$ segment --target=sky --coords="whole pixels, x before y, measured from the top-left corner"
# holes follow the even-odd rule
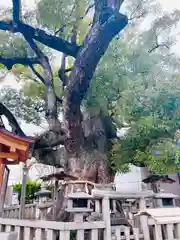
[[[159,0],[164,10],[170,12],[176,9],[180,10],[180,1],[176,0],[170,0],[172,1],[166,0]],[[11,171],[10,178],[10,184],[11,184],[21,180],[22,174],[21,168],[18,167],[20,166],[16,166],[10,169],[14,171]],[[32,135],[32,133],[42,132],[42,128],[37,127],[31,124],[30,126],[28,123],[28,125],[22,122],[22,124],[21,126],[27,135]],[[11,7],[11,0],[4,0],[6,1],[0,0],[0,8],[3,7]],[[34,5],[35,0],[22,0],[23,4],[27,6],[29,7],[27,8],[32,8]],[[14,77],[13,79],[12,75],[8,75],[7,79],[6,77],[5,85],[11,85],[13,82],[14,84]],[[35,178],[37,177],[37,171],[30,170],[30,177]],[[176,45],[176,52],[179,52],[179,56],[180,54],[180,37],[179,40],[177,44]],[[3,86],[1,83],[0,88]]]
[[[180,1],[176,0],[159,0],[159,1],[162,5],[165,10],[167,11],[171,11],[175,9],[175,8],[180,9]]]
[[[180,9],[180,1],[176,0],[159,0],[159,1],[162,5],[165,10],[167,11],[171,11],[175,8],[176,8]],[[25,4],[29,6],[33,6],[35,2],[35,0],[22,0],[23,4],[25,3]],[[2,1],[0,2],[0,6],[11,6],[11,0],[5,0],[7,1]]]

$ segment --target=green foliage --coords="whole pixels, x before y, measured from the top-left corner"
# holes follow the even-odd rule
[[[34,194],[40,190],[41,188],[41,184],[36,182],[34,182],[30,180],[27,181],[26,190],[26,202],[29,202],[33,200],[34,198]],[[18,193],[18,199],[20,202],[21,196],[21,194],[22,184],[18,183],[20,184],[15,184],[13,187],[13,191],[17,193]]]
[[[0,32],[0,52],[1,56],[6,57],[11,57],[9,58],[16,57],[23,57],[32,56],[34,55],[32,51],[26,42],[21,36],[17,35],[15,36],[9,33],[8,33],[1,31]]]
[[[37,22],[44,27],[48,28],[50,31],[55,32],[53,33],[58,32],[58,35],[65,38],[70,38],[70,35],[74,26],[76,26],[76,27],[78,34],[79,42],[82,42],[82,36],[84,39],[84,37],[86,33],[89,22],[89,20],[83,18],[85,14],[86,10],[89,6],[90,5],[90,1],[86,0],[80,0],[76,1],[70,0],[65,1],[63,0],[51,0],[53,1],[45,0],[41,0],[38,2],[37,13]]]
[[[113,41],[105,55],[100,62],[93,78],[92,83],[89,90],[85,100],[84,101],[84,106],[87,108],[97,107],[101,109],[102,112],[106,115],[110,114],[110,111],[114,109],[117,101],[120,97],[123,91],[127,86],[127,78],[126,74],[128,74],[125,68],[126,68],[128,61],[128,55],[130,54],[130,50],[128,50],[127,46],[122,40],[117,39]]]
[[[138,83],[134,83],[127,88],[122,95],[122,99],[117,107],[120,118],[130,125],[124,137],[114,144],[111,150],[112,159],[119,170],[121,164],[133,163],[147,166],[151,171],[161,173],[167,173],[177,171],[179,171],[179,148],[178,144],[179,138],[177,131],[179,128],[180,121],[179,117],[180,105],[179,90],[177,87],[177,78],[172,77],[164,80],[160,78],[158,82],[157,79],[148,79],[148,86],[144,80],[139,78]]]
[[[179,84],[179,58],[166,49],[160,47],[150,54],[148,51],[154,47],[154,39],[156,40],[155,34],[158,33],[162,38],[164,44],[168,44],[170,39],[171,29],[178,23],[180,14],[177,10],[174,14],[169,15],[165,14],[153,22],[151,28],[135,36],[127,30],[123,38],[115,40],[111,45],[109,51],[116,44],[115,54],[112,58],[108,56],[108,51],[101,63],[107,58],[111,62],[107,64],[109,76],[102,84],[105,88],[105,83],[109,81],[109,85],[106,89],[105,94],[106,97],[110,95],[112,88],[113,97],[116,97],[117,89],[119,89],[120,98],[116,101],[111,97],[113,104],[109,105],[106,104],[106,98],[102,102],[102,106],[108,106],[108,112],[113,118],[119,128],[126,124],[125,135],[120,137],[120,139],[112,142],[109,149],[109,164],[113,171],[118,170],[122,172],[129,170],[129,164],[148,167],[151,171],[161,173],[167,173],[179,171],[179,136],[176,134],[179,128],[180,94],[178,86]],[[126,44],[128,40],[131,43],[130,39],[137,44]],[[103,87],[100,91],[100,96],[103,95]],[[131,30],[137,28],[130,25]],[[119,81],[114,80],[116,75],[119,80]],[[97,93],[96,98],[101,99],[98,94]],[[99,86],[96,83],[96,91]],[[103,75],[106,76],[106,70]]]
[[[44,101],[38,96],[26,96],[22,90],[15,89],[11,88],[6,88],[1,90],[0,99],[0,101],[4,103],[14,115],[17,119],[21,120],[22,119],[26,121],[27,123],[40,124],[42,120],[42,113],[44,110]]]

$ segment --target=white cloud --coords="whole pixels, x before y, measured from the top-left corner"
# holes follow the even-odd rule
[[[159,0],[159,1],[162,5],[165,11],[171,11],[175,9],[179,9],[180,11],[180,1],[176,0],[170,0],[172,1],[164,0]]]
[[[27,7],[28,5],[28,8],[31,7],[29,8],[34,7],[35,3],[35,0],[23,0],[21,1],[23,6]],[[11,7],[12,5],[12,0],[7,0],[5,1],[1,1],[0,3],[0,7]]]

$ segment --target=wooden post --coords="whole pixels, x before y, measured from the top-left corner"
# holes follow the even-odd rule
[[[140,216],[140,226],[144,235],[144,240],[150,240],[150,235],[148,223],[148,217],[144,215],[142,216]],[[140,198],[139,207],[140,205],[140,211],[144,210],[146,207],[146,202],[145,198]]]
[[[158,208],[162,208],[163,207],[163,203],[162,198],[157,198],[156,200],[156,204]]]
[[[139,205],[140,211],[145,209],[146,207],[146,202],[145,198],[140,198],[139,203]]]
[[[102,201],[102,207],[103,219],[105,222],[106,228],[104,232],[104,240],[110,240],[111,238],[111,228],[110,213],[109,199],[108,197],[104,197]]]
[[[56,216],[57,212],[56,209],[57,203],[58,189],[58,180],[55,180],[54,190],[53,203],[54,204],[53,207],[53,220],[55,221],[56,220]]]
[[[177,199],[173,198],[173,207],[179,207],[175,205],[178,205],[176,204],[176,200]]]
[[[79,223],[81,223],[82,222],[83,224],[83,213],[75,213],[74,216],[74,222]]]
[[[161,225],[159,225],[155,224],[155,236],[154,237],[158,240],[163,240],[162,234]],[[145,238],[144,237],[144,239],[145,239]],[[168,239],[169,239],[169,238],[168,237]],[[170,239],[171,239],[171,238],[170,237]],[[172,239],[173,239],[173,238],[172,237]]]
[[[5,167],[5,165],[2,161],[2,159],[0,159],[0,190],[3,182],[3,179]]]
[[[27,179],[28,169],[26,165],[27,164],[24,164],[23,168],[23,172],[22,187],[21,192],[20,207],[19,218],[22,219],[25,217],[25,209],[26,193],[26,189]]]
[[[100,200],[98,199],[96,200],[95,201],[95,212],[100,213],[101,211]]]
[[[3,210],[4,206],[4,202],[3,198],[4,200],[4,195],[2,187],[3,183],[4,172],[5,170],[5,165],[2,160],[1,158],[0,160],[0,217],[2,217]],[[2,148],[0,145],[0,150],[1,152],[1,148]]]
[[[8,170],[7,166],[4,165],[3,172],[2,180],[2,184],[0,186],[0,217],[2,217],[3,212],[4,208],[4,204],[7,190],[9,175],[9,168]]]

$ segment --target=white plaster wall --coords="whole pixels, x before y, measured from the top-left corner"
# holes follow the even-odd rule
[[[180,195],[180,187],[179,180],[177,174],[169,174],[168,176],[172,179],[176,181],[176,182],[171,184],[165,183],[160,183],[160,188],[165,190],[163,191],[167,193],[172,193],[178,195]]]
[[[8,186],[11,186],[17,183],[23,182],[22,181],[22,164],[18,165],[10,166],[7,167],[10,169],[10,173],[9,177]]]
[[[115,179],[116,187],[117,191],[132,192],[141,191],[142,189],[142,180],[148,176],[149,174],[147,168],[140,168],[133,166],[131,166],[131,171],[125,174],[117,174]],[[175,183],[170,184],[168,183],[160,183],[159,185],[160,189],[164,189],[164,192],[168,193],[172,193],[178,195],[180,195],[180,186],[178,177],[176,173],[174,174],[169,174],[168,176],[174,180],[175,180]],[[150,185],[145,185],[146,189],[151,189]]]
[[[146,174],[146,171],[144,174],[143,169],[140,168],[135,166],[131,166],[130,168],[130,172],[126,173],[118,173],[115,178],[116,188],[118,191],[131,192],[141,191],[142,189],[142,180]]]

